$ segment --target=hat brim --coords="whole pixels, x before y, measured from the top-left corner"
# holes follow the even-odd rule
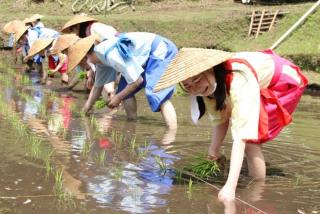
[[[67,32],[69,29],[71,27],[78,24],[92,21],[97,21],[97,19],[85,16],[82,16],[79,15],[75,16],[66,23],[61,30],[63,32]]]
[[[15,43],[17,43],[26,32],[30,27],[31,26],[21,26],[18,30],[17,28],[17,32],[15,34]]]
[[[30,17],[29,18],[30,21],[34,22],[39,19],[41,19],[45,16],[39,14],[35,14]]]
[[[73,45],[68,49],[68,63],[69,61],[68,68],[68,72],[72,71],[80,62],[85,56],[95,42],[95,36],[90,36],[79,40]]]
[[[234,53],[227,52],[219,50],[212,49],[190,48],[182,48],[171,62],[166,70],[156,85],[153,91],[157,92],[161,90],[169,87],[185,80],[189,78],[197,75],[233,57]]]
[[[63,51],[67,49],[71,46],[77,41],[80,39],[76,34],[64,34],[60,36],[53,42],[51,49],[50,50],[51,55],[52,54],[57,54],[62,52]]]
[[[33,56],[37,54],[48,47],[53,41],[54,39],[52,38],[48,38],[50,39],[40,39],[36,40],[30,48],[28,55],[24,58],[27,59],[27,60],[33,57]]]
[[[8,34],[13,33],[15,33],[19,27],[22,27],[26,25],[21,21],[19,20],[14,20],[12,21],[11,21],[5,24],[3,28],[3,31]]]

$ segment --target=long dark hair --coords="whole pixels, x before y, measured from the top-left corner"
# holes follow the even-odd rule
[[[220,111],[224,110],[226,106],[225,102],[227,94],[226,87],[226,76],[228,71],[226,71],[226,70],[223,63],[222,63],[218,65],[217,65],[212,69],[214,69],[214,73],[216,80],[217,86],[215,92],[213,93],[214,97],[216,100],[216,110]]]

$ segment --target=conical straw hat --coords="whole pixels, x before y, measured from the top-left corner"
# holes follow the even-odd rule
[[[3,30],[4,32],[9,34],[10,33],[14,33],[21,27],[25,26],[25,24],[20,20],[15,20],[11,21],[6,24],[5,25],[3,28]]]
[[[72,71],[80,62],[91,48],[95,41],[95,36],[91,36],[81,39],[79,39],[75,44],[68,48],[68,58],[69,62],[68,67],[68,72]]]
[[[154,89],[155,92],[173,85],[189,78],[197,75],[231,58],[235,54],[219,50],[212,49],[190,48],[182,48],[173,60],[169,65],[167,69],[161,77]]]
[[[64,34],[55,39],[51,48],[50,51],[51,54],[57,54],[68,48],[72,45],[78,40],[81,39],[75,34]]]
[[[15,43],[17,43],[25,32],[31,27],[29,26],[19,26],[14,36],[15,36]]]
[[[97,19],[86,16],[81,15],[77,15],[75,16],[68,21],[63,27],[61,31],[63,32],[65,31],[72,26],[78,24],[91,21],[97,21]]]
[[[24,19],[23,22],[23,23],[28,24],[28,23],[32,23],[32,20],[28,17]]]
[[[45,16],[39,14],[36,14],[32,15],[30,18],[29,16],[29,20],[33,22],[39,19],[41,19]]]
[[[54,39],[52,38],[48,38],[50,39],[39,39],[34,42],[30,48],[28,55],[24,58],[26,59],[29,59],[40,52],[45,49],[52,43]]]

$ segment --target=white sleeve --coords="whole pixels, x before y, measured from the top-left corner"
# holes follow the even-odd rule
[[[30,48],[34,42],[38,39],[38,33],[36,31],[32,30],[31,30],[27,32],[29,33],[28,34],[27,38],[29,46]]]
[[[232,106],[231,120],[232,124],[231,128],[233,139],[236,140],[257,139],[258,137],[259,118],[260,110],[260,88],[258,83],[254,75],[250,72],[243,72],[234,72],[230,90],[230,95]]]

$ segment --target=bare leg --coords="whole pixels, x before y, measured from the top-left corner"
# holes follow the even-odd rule
[[[160,110],[162,114],[162,116],[166,124],[169,129],[177,129],[177,120],[176,113],[174,107],[170,101],[169,100],[167,101],[161,105]]]
[[[262,151],[262,146],[257,144],[253,144],[247,143],[245,151],[247,160],[248,166],[249,175],[255,178],[265,178],[266,176],[266,167],[264,157]]]
[[[62,82],[63,83],[68,84],[69,80],[68,74],[67,73],[63,73],[61,78]]]
[[[136,120],[137,118],[137,102],[135,97],[133,95],[133,97],[126,99],[122,101],[124,106],[125,111],[126,111],[128,121],[129,120]]]

